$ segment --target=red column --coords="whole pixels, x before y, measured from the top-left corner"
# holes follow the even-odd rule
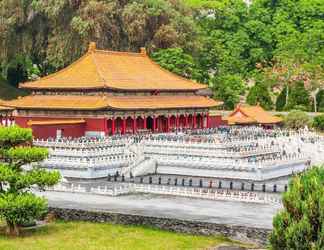
[[[170,117],[168,114],[167,119],[167,132],[169,132],[170,128]]]
[[[107,122],[108,124],[108,120],[106,117],[104,120],[105,123],[104,128],[105,132],[104,130],[106,136],[108,133],[108,126]]]
[[[7,128],[8,124],[8,115],[6,113],[5,118],[5,125]]]
[[[113,116],[112,121],[112,129],[111,132],[112,130],[112,135],[116,134],[115,133],[115,119]]]
[[[133,121],[133,132],[135,135],[136,131],[136,116],[134,116]]]
[[[193,118],[193,124],[192,128],[195,129],[196,127],[196,113],[194,113]]]
[[[188,128],[188,122],[189,124],[188,119],[188,114],[185,114],[185,128]]]
[[[122,123],[122,134],[125,134],[126,132],[126,119],[124,116]]]
[[[157,117],[153,116],[153,132],[155,132],[156,126],[156,118]]]
[[[178,129],[180,127],[179,124],[179,115],[177,113],[176,120],[176,128]]]
[[[210,124],[209,117],[209,113],[207,113],[206,116],[206,127],[209,128],[210,127],[209,122]]]
[[[2,114],[1,116],[0,114],[0,126],[4,125],[2,124],[3,118]]]
[[[145,116],[142,118],[144,119],[143,122],[143,129],[147,129],[147,121]]]
[[[204,127],[204,115],[206,114],[202,113],[201,118],[201,126],[202,130]]]

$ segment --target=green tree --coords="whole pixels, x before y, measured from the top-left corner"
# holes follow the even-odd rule
[[[324,131],[324,115],[322,114],[323,115],[319,115],[315,117],[314,116],[313,122],[313,126],[317,129],[322,130],[320,131]]]
[[[8,83],[12,85],[13,86],[17,87],[19,83],[29,80],[33,80],[37,78],[40,74],[40,71],[37,65],[33,64],[32,60],[27,56],[22,55],[18,55],[14,58],[10,62],[7,66],[7,72],[6,72]]]
[[[291,92],[289,97],[288,102],[287,108],[290,109],[301,109],[305,111],[308,111],[310,108],[310,97],[309,92],[305,89],[304,82],[299,81],[295,83],[295,85],[291,88]]]
[[[215,98],[223,101],[225,109],[232,110],[236,105],[236,104],[240,102],[240,96],[244,94],[245,88],[245,86],[243,80],[237,75],[221,75],[223,76],[215,77],[212,81],[213,85],[214,95]]]
[[[318,111],[320,112],[324,112],[324,90],[321,90],[317,93],[316,98],[316,99],[318,107]]]
[[[320,250],[324,248],[324,169],[322,165],[318,167],[315,167],[293,178],[290,182],[288,190],[283,196],[282,200],[284,209],[275,216],[273,220],[273,230],[270,236],[270,248],[274,250],[290,249],[307,250],[313,249],[316,250]]]
[[[247,103],[251,105],[255,105],[260,104],[263,108],[267,110],[271,110],[273,106],[273,102],[272,102],[268,88],[264,83],[258,83],[254,85],[250,90],[247,97]]]
[[[279,111],[283,111],[285,109],[286,101],[286,95],[288,86],[285,85],[284,87],[278,96],[276,100],[276,110]]]
[[[194,79],[200,81],[204,81],[203,73],[198,68],[192,56],[186,53],[180,48],[171,48],[167,49],[161,49],[154,53],[152,53],[152,57],[154,61],[155,61],[162,67],[181,76],[188,78]]]
[[[47,208],[47,203],[45,199],[37,196],[30,191],[32,187],[37,187],[42,190],[46,187],[56,184],[59,180],[60,176],[58,172],[49,172],[43,169],[38,168],[34,163],[45,159],[48,155],[47,149],[30,146],[32,142],[32,133],[30,129],[24,129],[17,127],[0,127],[0,182],[1,186],[0,193],[0,217],[6,221],[7,225],[7,232],[12,235],[19,235],[19,226],[37,219],[45,213]],[[29,165],[28,169],[23,167]]]
[[[294,129],[298,129],[306,127],[304,126],[309,126],[311,122],[311,120],[307,113],[303,111],[298,110],[294,110],[290,112],[289,112],[287,116],[285,118],[284,123],[287,128]]]

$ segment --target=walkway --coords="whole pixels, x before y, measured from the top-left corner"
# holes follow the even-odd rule
[[[118,213],[133,214],[147,216],[171,218],[196,221],[216,223],[220,224],[237,225],[271,229],[273,215],[280,209],[280,205],[271,204],[254,204],[240,202],[203,200],[199,199],[193,199],[182,197],[161,196],[148,194],[129,195],[125,196],[113,197],[95,195],[71,193],[57,192],[43,192],[38,194],[46,197],[49,201],[49,205],[54,207],[104,211]]]

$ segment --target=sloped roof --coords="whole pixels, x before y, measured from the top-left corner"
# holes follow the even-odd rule
[[[12,110],[12,108],[11,107],[7,107],[5,104],[5,101],[0,99],[0,111],[5,111]]]
[[[109,98],[109,106],[115,109],[120,109],[124,110],[131,109],[158,109],[181,108],[199,108],[212,107],[217,106],[222,104],[222,102],[216,101],[210,98],[202,96],[130,96],[123,96],[117,97]]]
[[[252,124],[256,123],[256,120],[250,117],[239,117],[231,116],[233,117],[228,117],[223,120],[226,120],[227,121],[229,125],[240,124]]]
[[[94,110],[103,109],[107,107],[107,102],[105,97],[99,96],[80,96],[74,95],[76,96],[60,95],[29,95],[31,96],[22,97],[15,100],[10,101],[6,102],[6,105],[14,108],[29,109],[60,109],[81,110]]]
[[[181,108],[201,108],[218,106],[223,102],[219,102],[207,97],[194,95],[192,96],[87,96],[65,95],[31,95],[11,101],[9,101],[5,104],[11,107],[19,109],[53,109],[87,110],[110,109],[128,110],[147,109],[158,109]]]
[[[226,118],[225,119],[230,123],[234,124],[253,123],[264,124],[273,124],[282,122],[282,118],[274,116],[267,112],[260,106],[259,105],[255,106],[248,106],[238,105],[234,111]],[[238,112],[242,113],[245,116],[235,116]]]
[[[21,88],[34,89],[99,89],[104,88],[120,90],[197,90],[207,88],[206,85],[199,84],[174,74],[162,68],[148,57],[145,52],[138,53],[109,51],[97,50],[92,42],[87,53],[69,66],[55,73],[32,82],[27,82],[19,85]]]

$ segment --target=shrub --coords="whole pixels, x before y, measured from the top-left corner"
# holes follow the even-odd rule
[[[293,129],[298,129],[306,127],[304,126],[308,126],[311,124],[311,120],[307,113],[299,110],[294,110],[290,112],[289,112],[284,121],[284,125],[288,128]]]
[[[319,115],[315,117],[314,118],[313,123],[313,127],[322,131],[324,131],[324,114],[320,115]]]
[[[288,191],[282,197],[284,209],[275,216],[273,220],[273,230],[269,238],[270,245],[270,249],[277,250],[289,249],[312,250],[310,249],[317,250],[324,249],[324,169],[322,165],[321,167],[314,167],[299,176],[293,178],[289,185]]]

